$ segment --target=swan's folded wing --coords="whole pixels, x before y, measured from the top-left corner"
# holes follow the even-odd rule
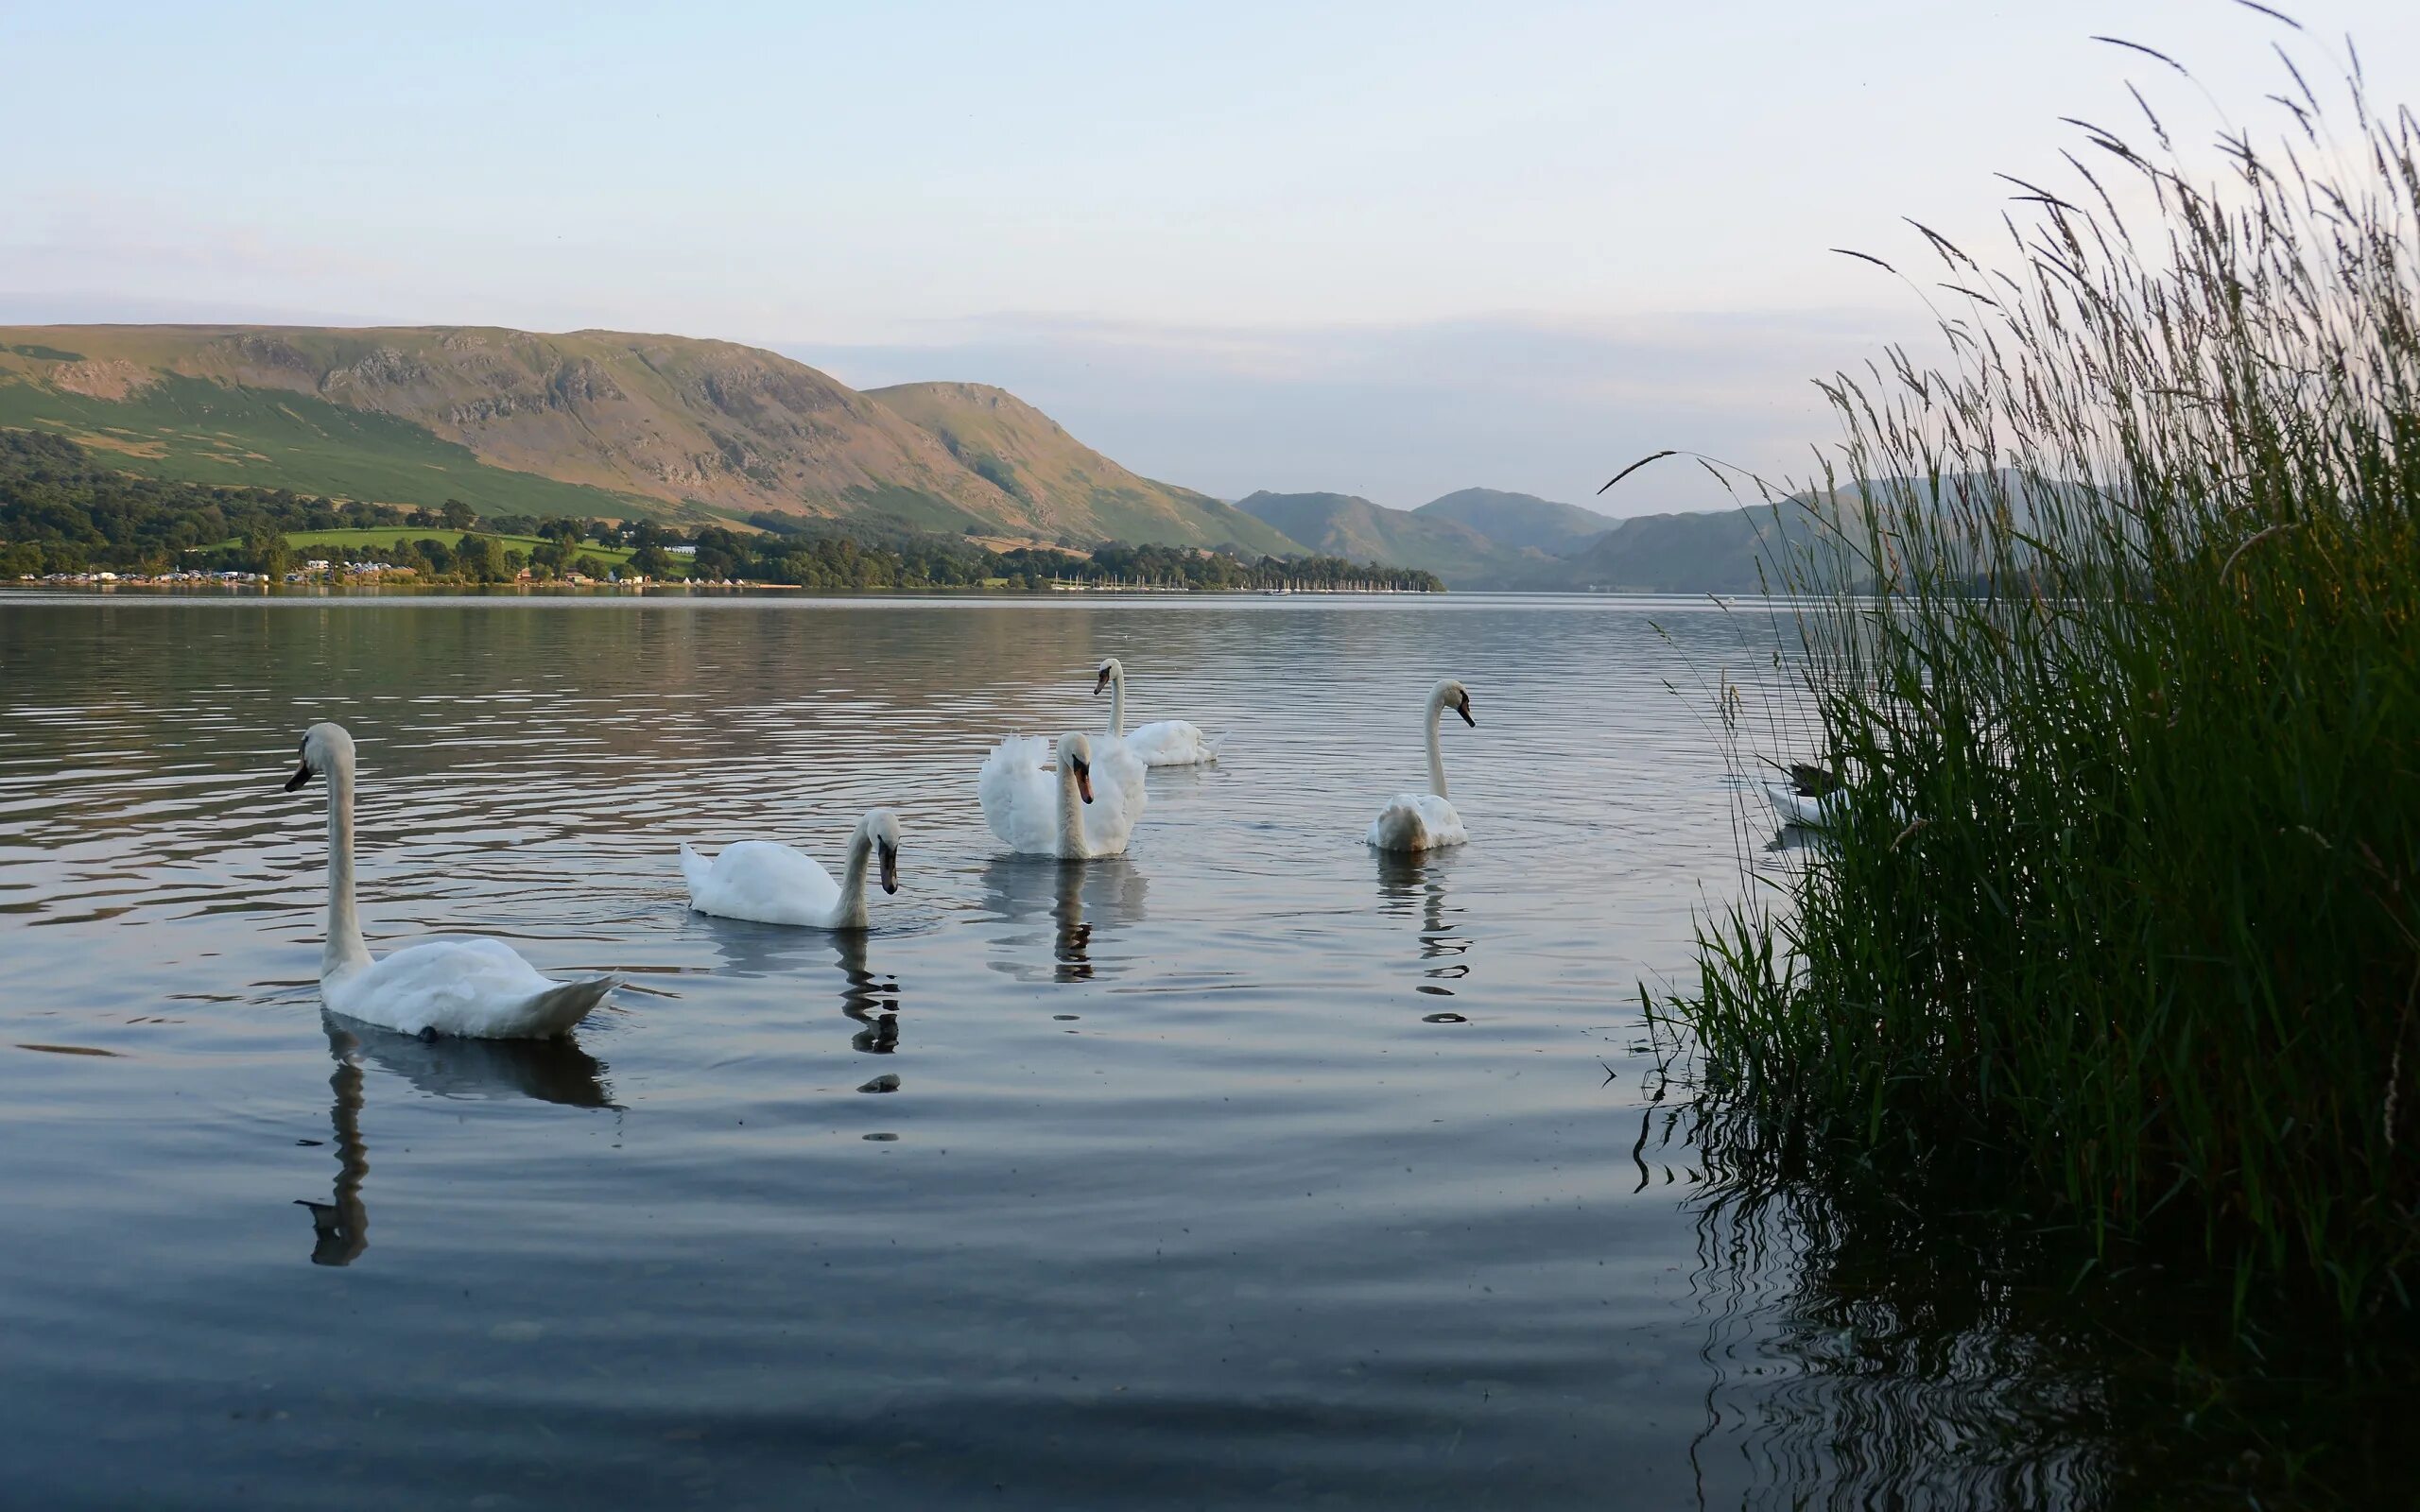
[[[1126,849],[1145,809],[1147,799],[1146,766],[1130,747],[1122,743],[1098,751],[1091,770],[1094,802],[1084,806],[1083,820],[1087,848],[1096,855],[1118,854]]]
[[[1125,746],[1147,766],[1197,765],[1216,759],[1216,747],[1205,739],[1198,727],[1185,720],[1164,720],[1139,726],[1125,738]]]
[[[1416,795],[1424,822],[1429,831],[1431,847],[1465,843],[1468,839],[1468,833],[1455,807],[1446,799],[1432,794]]]
[[[838,884],[820,863],[792,848],[773,842],[741,841],[727,846],[717,855],[701,883],[692,880],[692,904],[705,912],[727,918],[775,923],[820,923],[828,919],[838,900]]]
[[[334,1011],[406,1034],[433,1028],[441,1033],[484,1036],[497,1032],[492,1025],[508,1020],[515,1007],[556,987],[503,942],[487,938],[431,941],[398,950],[323,986],[323,999]]]
[[[1055,759],[1050,742],[1037,737],[1011,734],[1001,741],[988,756],[978,774],[978,799],[989,827],[996,837],[1019,853],[1054,855],[1057,851],[1057,777],[1049,768]]]

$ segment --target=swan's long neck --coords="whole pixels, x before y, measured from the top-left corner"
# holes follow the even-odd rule
[[[1072,762],[1063,750],[1059,755],[1059,821],[1060,851],[1063,857],[1083,857],[1088,853],[1081,811],[1081,800]]]
[[[839,927],[861,928],[869,922],[866,890],[868,863],[875,842],[862,823],[852,836],[839,886],[839,898],[835,924]]]
[[[349,755],[331,763],[327,777],[329,799],[329,889],[320,975],[323,981],[372,963],[356,918],[354,877],[354,767]]]
[[[1112,713],[1112,738],[1122,739],[1125,726],[1125,679],[1122,666],[1114,666],[1111,670]]]
[[[1439,730],[1440,718],[1443,705],[1443,696],[1442,692],[1432,692],[1426,706],[1426,750],[1432,792],[1441,799],[1448,798],[1447,786],[1442,757]]]

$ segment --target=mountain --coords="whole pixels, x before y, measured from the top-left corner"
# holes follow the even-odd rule
[[[1444,516],[1388,508],[1359,497],[1328,492],[1279,493],[1260,491],[1236,502],[1236,508],[1266,523],[1316,553],[1432,571],[1450,587],[1497,586],[1513,576],[1550,565],[1541,553],[1497,543],[1468,525]]]
[[[1534,495],[1471,487],[1443,496],[1411,511],[1417,515],[1449,520],[1470,527],[1499,546],[1527,547],[1552,555],[1565,555],[1617,525],[1617,521],[1577,506],[1547,500]]]
[[[127,471],[170,479],[262,486],[389,503],[433,505],[459,497],[483,512],[739,519],[762,511],[814,517],[878,517],[924,527],[1092,543],[1132,528],[1137,543],[1222,543],[1280,550],[1287,543],[1213,499],[1134,477],[1009,395],[906,394],[882,403],[786,356],[728,342],[598,331],[549,335],[473,326],[349,329],[220,326],[0,327],[0,425],[58,432],[102,452]],[[959,429],[981,439],[959,450],[1001,461],[987,477],[942,438]]]
[[[1818,531],[1816,517],[1797,500],[1786,500],[1779,506],[1635,517],[1557,560],[1532,569],[1515,586],[1537,590],[1583,590],[1680,593],[1754,593],[1780,590],[1780,572]]]
[[[1003,389],[982,384],[932,382],[869,389],[865,395],[931,435],[959,462],[1029,507],[1038,531],[1052,539],[1215,546],[1234,544],[1252,552],[1278,555],[1304,549],[1269,524],[1205,494],[1142,477],[1076,440],[1051,418]]]

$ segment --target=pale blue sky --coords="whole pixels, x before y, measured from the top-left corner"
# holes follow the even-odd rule
[[[2124,124],[2129,76],[2200,122],[2208,108],[2152,63],[2087,40],[2113,31],[2173,52],[2241,116],[2274,81],[2262,55],[2280,28],[2225,0],[2053,0],[2041,4],[1386,5],[60,6],[2,0],[0,319],[300,318],[649,329],[778,345],[860,385],[927,375],[1007,384],[1130,465],[1214,491],[1328,487],[1406,505],[1475,482],[1579,499],[1636,450],[1687,444],[1782,463],[1827,433],[1801,381],[1913,324],[1909,296],[1827,247],[1905,248],[1900,214],[1980,236],[2001,209],[1994,170],[2048,171],[2068,114]],[[2339,0],[2288,8],[2322,40],[2353,30],[2380,99],[2420,99],[2420,6]]]

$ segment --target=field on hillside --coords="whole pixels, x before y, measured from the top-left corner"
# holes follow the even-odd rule
[[[488,536],[499,541],[504,548],[527,553],[546,542],[539,537],[453,530],[442,527],[385,526],[285,532],[285,541],[299,552],[315,546],[386,547],[408,541],[438,540],[456,549],[470,535]],[[633,554],[632,548],[582,542],[574,556],[593,556],[613,568],[627,563]]]
[[[226,387],[198,379],[170,376],[116,402],[21,383],[0,382],[0,424],[66,435],[127,471],[163,478],[292,490],[297,492],[394,504],[434,506],[458,497],[485,513],[616,517],[663,511],[661,503],[485,465],[467,448],[442,439],[421,426],[373,411],[344,408],[305,395]]]

